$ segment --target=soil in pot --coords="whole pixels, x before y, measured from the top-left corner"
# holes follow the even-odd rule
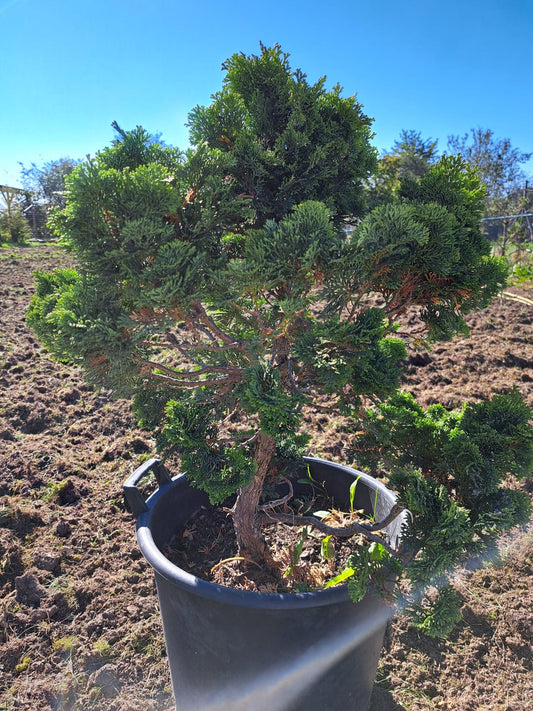
[[[199,578],[228,587],[245,590],[270,593],[304,592],[321,588],[347,566],[347,559],[355,545],[366,544],[361,536],[346,539],[330,539],[326,555],[324,555],[324,534],[307,526],[294,526],[277,523],[267,526],[264,530],[265,539],[277,565],[278,570],[268,570],[251,561],[239,557],[231,515],[222,508],[204,506],[187,523],[164,552],[171,562]],[[331,502],[323,498],[312,502],[312,511],[329,511],[330,515],[326,522],[330,525],[343,526],[360,519],[355,514],[351,515],[334,509]]]

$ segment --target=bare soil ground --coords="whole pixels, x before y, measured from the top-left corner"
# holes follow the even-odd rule
[[[171,711],[173,702],[156,597],[150,570],[137,549],[132,518],[125,510],[120,489],[124,478],[155,449],[149,434],[136,427],[125,401],[116,401],[84,384],[83,375],[75,368],[52,361],[25,324],[25,311],[33,291],[33,271],[67,264],[68,259],[55,244],[0,250],[0,559],[0,710]],[[410,629],[400,614],[394,619],[381,660],[372,701],[372,711],[525,711],[533,707],[533,534],[531,529],[505,539],[497,566],[464,572],[455,584],[463,600],[462,621],[454,635],[446,641],[430,640]],[[515,385],[533,406],[533,306],[504,297],[470,319],[471,335],[436,347],[430,352],[410,353],[404,385],[425,405],[438,400],[453,408],[468,398],[481,400]],[[310,423],[315,434],[314,454],[343,462],[348,436],[340,423],[321,416]],[[507,291],[532,300],[533,290],[522,287]],[[531,490],[531,479],[521,484]]]

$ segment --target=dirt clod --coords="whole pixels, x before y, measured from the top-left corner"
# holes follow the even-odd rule
[[[89,687],[99,687],[106,698],[114,698],[120,691],[120,685],[117,678],[117,675],[115,666],[111,664],[106,664],[89,676]]]
[[[56,525],[55,529],[55,533],[58,537],[63,538],[68,538],[71,534],[72,530],[70,525],[68,522],[61,519]]]
[[[54,573],[58,572],[60,568],[61,558],[60,553],[40,551],[35,554],[34,563],[37,568]]]
[[[47,594],[45,589],[39,582],[35,575],[28,573],[15,578],[16,600],[21,603],[28,606],[37,607],[40,605],[42,599],[46,597]]]

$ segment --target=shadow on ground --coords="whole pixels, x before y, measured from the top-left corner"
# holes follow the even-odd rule
[[[373,688],[369,710],[370,711],[405,711],[405,707],[397,703],[389,691],[375,684]]]

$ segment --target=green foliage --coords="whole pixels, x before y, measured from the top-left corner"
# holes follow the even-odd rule
[[[461,154],[464,158],[477,172],[480,178],[486,187],[489,200],[497,200],[516,189],[525,176],[519,165],[528,161],[532,154],[522,153],[517,149],[513,148],[509,139],[498,139],[490,129],[475,128],[462,136],[448,136],[448,146],[454,153]]]
[[[448,412],[440,405],[433,405],[424,411],[409,393],[398,393],[380,406],[377,411],[368,413],[366,446],[370,448],[369,459],[375,465],[382,455],[390,463],[401,467],[407,465],[420,469],[424,475],[430,475],[453,489],[458,500],[469,507],[474,517],[483,507],[487,499],[498,490],[503,476],[510,473],[520,478],[529,472],[533,463],[533,435],[529,421],[531,417],[531,410],[515,390],[506,394],[494,396],[490,401],[465,405],[461,412]]]
[[[390,483],[412,516],[404,531],[402,541],[409,559],[406,574],[416,595],[421,595],[432,586],[440,587],[457,565],[471,557],[490,551],[500,533],[527,521],[532,513],[527,493],[506,488],[504,479],[509,475],[520,478],[530,473],[533,463],[533,431],[531,410],[514,390],[506,394],[495,396],[489,401],[465,405],[460,412],[448,412],[440,405],[433,405],[425,410],[408,393],[398,393],[368,413],[365,422],[366,434],[360,438],[358,456],[373,467],[386,467],[390,474]],[[425,611],[421,629],[437,631],[437,613],[429,606]],[[457,613],[452,612],[452,596],[439,598],[444,610],[449,610],[451,625]],[[441,619],[444,630],[448,623]]]
[[[517,284],[527,283],[533,281],[533,242],[528,243],[522,243],[518,244],[514,243],[507,244],[504,256],[510,268],[510,282]]]
[[[325,560],[329,560],[333,559],[335,551],[334,545],[332,540],[332,534],[326,536],[322,539],[321,548],[321,557]]]
[[[31,300],[27,313],[27,322],[46,347],[58,357],[64,359],[74,358],[72,354],[65,354],[64,350],[60,343],[64,338],[65,328],[61,328],[60,324],[68,324],[75,319],[68,308],[74,286],[79,282],[79,276],[74,269],[64,269],[49,273],[38,271],[34,273],[35,283],[35,293]]]
[[[11,213],[7,210],[0,210],[0,242],[4,242],[21,245],[26,243],[31,237],[31,229],[20,208],[12,208]]]
[[[131,349],[125,326],[127,322],[114,293],[95,275],[81,274],[70,268],[49,274],[42,272],[35,272],[36,291],[30,302],[27,314],[27,321],[52,354],[62,361],[76,363],[86,368],[89,381],[114,388],[117,395],[131,395],[135,366],[130,359]]]
[[[523,264],[517,265],[514,271],[514,276],[517,284],[533,281],[533,263],[529,264]]]
[[[343,97],[339,85],[327,92],[324,78],[310,85],[303,73],[290,67],[288,56],[276,45],[270,48],[262,47],[260,56],[235,54],[225,62],[226,74],[222,91],[216,94],[210,107],[196,107],[189,116],[192,143],[199,146],[203,140],[213,150],[226,152],[231,160],[231,174],[239,193],[248,195],[256,215],[255,222],[261,226],[269,219],[279,220],[296,205],[307,200],[322,201],[331,211],[337,225],[347,216],[360,215],[364,209],[362,181],[375,169],[375,150],[369,145],[371,120],[362,111],[354,97]]]
[[[405,353],[403,345],[391,337],[381,313],[364,307],[353,323],[341,323],[330,308],[318,313],[312,306],[320,300],[331,301],[329,281],[343,257],[347,236],[334,225],[347,216],[361,213],[362,179],[374,164],[374,152],[368,143],[370,122],[353,98],[343,99],[339,86],[328,92],[322,80],[311,87],[300,71],[292,71],[280,47],[262,48],[260,56],[229,58],[224,86],[209,108],[196,107],[189,120],[194,147],[185,155],[157,141],[141,127],[128,132],[113,124],[118,136],[113,144],[78,166],[67,180],[67,206],[52,213],[51,225],[80,260],[79,274],[72,282],[58,275],[50,293],[40,288],[31,306],[30,321],[57,357],[73,359],[85,367],[91,379],[124,394],[135,393],[135,407],[142,421],[162,433],[160,441],[187,458],[190,447],[176,433],[166,404],[199,387],[202,404],[219,399],[218,415],[224,419],[236,405],[267,435],[276,438],[279,452],[297,451],[301,407],[321,390],[346,396],[346,387],[356,393],[391,392],[398,383],[399,364]],[[225,481],[241,482],[229,476],[231,447],[225,455],[203,452],[214,472],[216,462]]]
[[[437,154],[437,145],[438,141],[430,139],[423,139],[420,132],[412,130],[402,130],[399,139],[395,141],[391,155],[400,157],[400,163],[398,172],[400,178],[410,177],[415,179],[421,177],[428,171],[430,166],[436,162]]]
[[[299,424],[299,414],[303,398],[297,394],[291,395],[285,391],[282,385],[280,372],[266,363],[258,363],[249,367],[245,373],[245,384],[241,391],[242,406],[245,411],[259,416],[261,431],[271,436],[282,439],[284,433],[293,433]]]
[[[369,456],[375,463],[386,459],[396,467],[392,480],[414,517],[404,540],[413,557],[410,574],[414,585],[432,583],[470,551],[488,546],[500,530],[528,516],[524,498],[499,486],[504,471],[520,475],[529,467],[531,443],[527,412],[516,394],[449,414],[437,405],[425,412],[406,396],[397,394],[406,349],[396,319],[410,309],[419,315],[424,336],[434,340],[466,329],[464,315],[488,303],[505,282],[504,262],[490,256],[490,246],[478,229],[485,194],[478,178],[461,158],[432,159],[435,146],[410,132],[398,153],[406,159],[386,203],[369,210],[364,201],[366,183],[377,165],[371,142],[371,122],[353,96],[345,98],[339,85],[328,91],[323,78],[311,85],[302,71],[291,69],[288,56],[277,45],[250,56],[235,54],[226,61],[223,85],[208,107],[196,107],[190,115],[191,148],[184,153],[163,143],[141,127],[126,132],[116,124],[113,144],[78,165],[66,179],[65,205],[52,211],[51,226],[77,258],[78,269],[38,275],[27,321],[55,356],[81,364],[92,382],[132,399],[139,422],[153,431],[162,454],[179,457],[183,471],[217,503],[237,493],[236,532],[256,520],[263,482],[293,467],[307,442],[302,413],[323,393],[343,414],[358,412],[363,397],[377,403],[392,396],[369,420],[368,444],[376,437]],[[396,562],[381,543],[357,549],[345,577],[356,600]],[[355,227],[350,235],[342,229],[346,222]],[[261,556],[260,547],[247,557]]]
[[[445,585],[437,591],[436,596],[432,601],[432,604],[414,604],[411,609],[412,620],[415,627],[430,637],[447,637],[453,629],[456,624],[461,621],[460,604],[460,600],[456,592],[451,585]]]
[[[285,293],[295,293],[307,291],[314,272],[319,271],[326,272],[330,270],[333,260],[337,257],[342,243],[342,236],[333,228],[327,208],[320,202],[308,201],[294,207],[296,208],[280,221],[269,220],[263,230],[252,233],[246,242],[244,254],[244,268],[248,279],[261,288],[266,285],[272,289],[283,288]]]
[[[398,384],[399,372],[399,364],[405,357],[406,352],[403,343],[397,339],[385,338],[386,332],[383,313],[380,309],[369,308],[363,311],[355,323],[340,321],[334,317],[325,322],[309,322],[299,341],[295,345],[295,352],[327,393],[340,393],[348,382],[356,395],[369,394],[383,395],[394,391]]]
[[[427,337],[432,340],[445,339],[457,332],[467,332],[464,315],[489,303],[505,282],[507,270],[503,260],[490,256],[491,246],[480,231],[479,222],[483,207],[484,192],[476,176],[460,158],[444,157],[417,180],[404,179],[400,198],[380,205],[370,212],[354,230],[352,238],[346,242],[332,274],[327,281],[330,291],[338,295],[338,304],[345,303],[349,293],[362,288],[382,294],[386,301],[383,311],[391,320],[409,308],[417,308],[427,330]]]
[[[368,199],[370,204],[374,206],[394,200],[400,192],[402,180],[406,178],[417,179],[423,176],[436,161],[437,157],[437,141],[424,140],[419,132],[412,130],[402,130],[399,139],[395,141],[392,150],[383,154],[379,159],[376,174],[369,180],[368,189]]]
[[[243,449],[233,446],[223,446],[218,443],[218,430],[215,419],[215,415],[210,408],[203,404],[198,404],[193,401],[168,401],[166,408],[166,420],[160,440],[166,451],[170,453],[174,449],[180,453],[183,470],[195,485],[207,492],[212,504],[221,503],[240,487],[246,485],[253,477],[255,470],[255,464],[249,450]]]
[[[309,531],[307,527],[303,527],[299,540],[292,546],[291,557],[291,566],[284,572],[284,576],[290,575],[299,561],[301,557],[303,550],[304,544],[309,534]]]
[[[459,426],[467,443],[467,451],[472,450],[470,463],[461,459],[462,446],[452,438],[444,454],[449,458],[450,466],[457,474],[457,478],[463,498],[472,506],[484,497],[493,494],[497,489],[503,474],[511,473],[520,479],[530,472],[533,465],[533,432],[529,422],[531,418],[531,411],[515,389],[506,395],[499,395],[486,402],[470,404],[465,407]]]
[[[403,470],[392,474],[391,479],[403,503],[410,508],[412,519],[405,533],[404,546],[412,557],[407,572],[408,577],[413,585],[431,585],[438,581],[442,575],[450,572],[457,563],[463,560],[475,535],[469,516],[469,511],[455,500],[446,487],[433,478],[427,478],[417,470]]]
[[[347,570],[352,571],[348,581],[348,589],[350,597],[353,602],[360,602],[372,586],[383,592],[386,592],[387,580],[392,579],[399,573],[400,567],[397,559],[392,556],[379,542],[373,542],[367,546],[358,546],[349,557],[347,562],[348,566]]]

